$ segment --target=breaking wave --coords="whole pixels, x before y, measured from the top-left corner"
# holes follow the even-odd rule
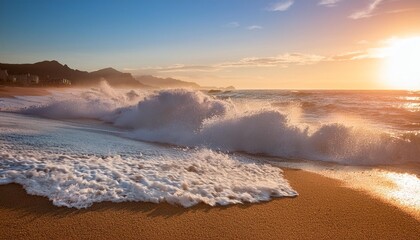
[[[86,208],[97,202],[110,201],[114,202],[139,201],[158,203],[163,202],[189,207],[202,202],[214,206],[241,203],[267,201],[274,197],[289,197],[298,195],[282,176],[282,172],[279,168],[267,165],[243,162],[224,154],[205,149],[201,150],[194,150],[192,154],[187,156],[162,156],[155,159],[147,159],[140,157],[115,155],[111,156],[105,156],[62,153],[54,153],[46,154],[41,151],[32,150],[17,154],[6,150],[7,145],[0,148],[0,184],[15,183],[21,184],[29,194],[44,196],[49,198],[54,205],[79,208]]]
[[[81,94],[81,98],[75,98],[50,102],[21,110],[19,112],[57,119],[78,118],[92,118],[110,123],[121,128],[130,129],[124,136],[140,140],[173,144],[183,146],[202,146],[225,151],[236,151],[282,157],[329,161],[353,165],[397,164],[408,162],[420,162],[420,135],[416,133],[408,133],[396,135],[368,126],[355,126],[342,123],[328,123],[317,126],[309,126],[292,122],[287,113],[271,108],[241,110],[242,108],[230,100],[221,100],[198,91],[184,90],[167,90],[149,93],[143,95],[131,92],[131,98],[127,98],[127,93],[117,93],[108,89],[105,93],[98,91]]]

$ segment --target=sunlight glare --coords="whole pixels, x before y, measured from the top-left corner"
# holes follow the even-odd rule
[[[386,50],[386,56],[383,74],[383,79],[385,82],[385,84],[394,89],[415,90],[420,90],[420,37],[411,37],[413,38],[399,39],[395,39],[390,41],[389,46]]]

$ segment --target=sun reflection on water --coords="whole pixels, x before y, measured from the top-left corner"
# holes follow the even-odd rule
[[[384,172],[383,175],[384,177],[394,184],[394,186],[389,188],[385,186],[383,187],[384,193],[388,195],[391,199],[398,202],[404,206],[410,207],[415,209],[414,210],[420,211],[420,179],[416,175],[404,173]]]
[[[348,169],[336,169],[330,170],[316,170],[316,172],[328,177],[340,180],[348,187],[363,191],[376,198],[378,198],[388,203],[398,207],[411,215],[420,221],[420,179],[415,174],[405,173],[400,173],[377,169],[362,170]]]

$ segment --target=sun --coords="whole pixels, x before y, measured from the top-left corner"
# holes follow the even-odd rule
[[[385,61],[382,79],[388,87],[393,89],[416,90],[420,90],[420,37],[411,37],[413,38],[397,39],[391,40],[389,43],[389,47],[385,49]]]

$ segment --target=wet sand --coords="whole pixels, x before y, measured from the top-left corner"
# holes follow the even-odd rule
[[[48,95],[51,93],[47,90],[51,88],[30,87],[16,87],[0,86],[0,98],[12,98],[15,96],[41,96]]]
[[[300,195],[295,198],[283,198],[260,204],[250,204],[221,207],[212,207],[200,205],[187,209],[166,204],[139,203],[135,202],[125,203],[99,203],[87,209],[79,210],[53,206],[46,198],[28,195],[18,184],[0,185],[0,239],[211,239],[368,239],[417,239],[420,234],[420,222],[395,207],[372,198],[364,193],[343,187],[339,182],[315,174],[297,170],[285,170],[285,176]]]

